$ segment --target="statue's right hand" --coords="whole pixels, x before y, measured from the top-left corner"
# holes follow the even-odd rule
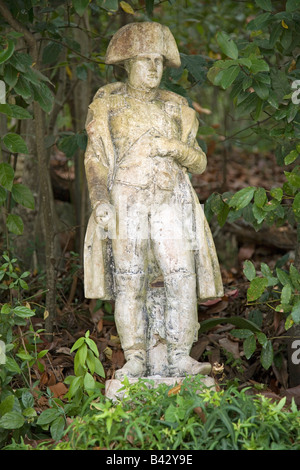
[[[108,202],[99,202],[94,209],[93,214],[96,222],[106,231],[107,231],[109,227],[112,223],[114,219],[115,212],[114,211],[114,207]]]

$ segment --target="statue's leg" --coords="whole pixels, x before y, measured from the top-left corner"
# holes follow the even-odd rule
[[[139,193],[133,188],[120,187],[116,186],[112,196],[117,218],[117,238],[112,240],[112,246],[115,269],[114,280],[116,294],[115,309],[115,320],[118,333],[127,363],[115,375],[117,379],[123,379],[125,375],[129,377],[141,377],[146,375],[146,354],[147,320],[145,308],[146,291],[145,286],[145,270],[147,263],[146,257],[148,240],[142,231],[148,218],[144,207],[139,201]]]
[[[164,276],[164,280],[167,300],[167,305],[165,318],[166,324],[167,350],[169,365],[169,371],[171,376],[180,376],[200,374],[208,375],[212,366],[208,363],[200,363],[189,356],[192,345],[196,338],[199,327],[197,311],[196,290],[196,275],[192,273],[174,272]]]
[[[116,378],[121,380],[124,376],[133,377],[140,377],[145,375],[146,369],[146,337],[147,323],[145,311],[145,276],[142,274],[127,274],[115,274],[116,295],[115,312],[115,320],[117,329],[127,363],[122,368],[116,372]]]
[[[165,321],[169,372],[171,376],[180,376],[200,374],[208,374],[211,369],[210,363],[200,363],[190,357],[190,351],[193,343],[197,337],[197,333],[199,328],[197,306],[197,297],[194,253],[190,246],[189,241],[183,235],[181,214],[171,204],[165,207],[157,206],[153,214],[151,227],[156,226],[155,235],[152,239],[152,244],[156,259],[163,274],[166,297]]]

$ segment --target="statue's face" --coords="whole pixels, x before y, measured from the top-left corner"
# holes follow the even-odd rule
[[[163,71],[163,57],[158,54],[148,54],[146,55],[141,55],[129,60],[126,65],[126,69],[128,73],[128,79],[129,83],[132,87],[142,89],[144,90],[157,88],[159,85],[162,77]]]

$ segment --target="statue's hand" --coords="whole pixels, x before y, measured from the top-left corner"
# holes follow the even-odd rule
[[[114,208],[109,202],[99,202],[94,209],[93,214],[96,222],[97,222],[106,232],[112,223],[115,215]]]

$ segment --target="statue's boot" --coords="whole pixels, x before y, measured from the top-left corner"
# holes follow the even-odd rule
[[[199,327],[197,308],[196,279],[196,274],[190,274],[177,272],[164,277],[167,301],[166,314],[166,327],[167,349],[169,368],[169,372],[171,376],[179,376],[194,375],[198,374],[205,375],[209,374],[211,370],[211,366],[209,362],[201,363],[190,357],[190,352],[193,342],[197,339],[197,335]]]
[[[122,348],[127,362],[123,367],[116,372],[115,376],[118,380],[122,380],[125,376],[129,377],[140,377],[145,376],[146,370],[146,331],[147,327],[145,309],[145,276],[142,274],[115,274],[116,291],[115,314],[115,321]]]

